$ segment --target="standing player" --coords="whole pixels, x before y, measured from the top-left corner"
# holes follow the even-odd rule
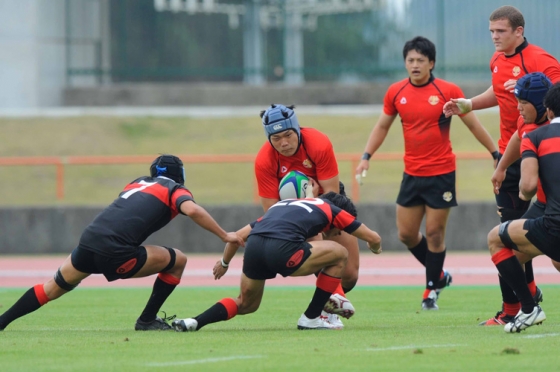
[[[502,6],[491,13],[489,20],[489,29],[496,50],[490,61],[490,69],[492,73],[492,85],[483,93],[470,99],[458,98],[454,97],[443,106],[446,117],[456,114],[462,114],[475,110],[498,106],[500,114],[500,138],[498,142],[500,154],[503,154],[510,139],[517,128],[517,122],[519,115],[516,98],[513,93],[516,80],[531,72],[542,72],[554,83],[560,81],[560,66],[557,60],[540,47],[528,43],[524,35],[524,17],[518,9],[512,6]],[[499,192],[495,197],[501,222],[518,219],[522,216],[530,205],[530,201],[519,199],[520,159],[508,167],[505,179],[502,183]],[[533,294],[542,300],[542,294],[537,293],[537,288],[534,282],[532,264],[529,260],[525,265],[526,278]],[[500,286],[503,291],[507,291],[508,286],[500,277]]]
[[[293,170],[300,171],[310,178],[318,181],[320,187],[318,195],[332,191],[344,195],[344,187],[339,180],[338,168],[332,144],[327,136],[314,128],[300,128],[297,116],[294,111],[294,106],[288,106],[274,104],[260,113],[262,123],[268,140],[261,148],[257,155],[255,162],[255,172],[261,204],[265,212],[279,200],[278,186],[281,179],[289,172]],[[355,286],[358,279],[359,263],[359,248],[357,239],[346,232],[329,238],[344,246],[348,251],[348,262],[342,276],[341,286],[335,292],[343,297]],[[336,315],[331,315],[328,320],[338,326],[344,326]]]
[[[173,327],[178,331],[196,331],[208,324],[228,320],[237,315],[243,315],[255,312],[260,306],[266,280],[274,278],[278,274],[285,276],[307,276],[319,272],[316,283],[316,289],[309,305],[298,321],[297,326],[299,330],[320,329],[341,329],[319,316],[324,308],[348,318],[354,314],[354,308],[344,297],[331,296],[340,284],[348,256],[347,248],[331,240],[307,240],[321,233],[327,238],[339,235],[343,231],[366,241],[370,249],[375,253],[381,253],[381,239],[378,234],[355,219],[357,213],[354,205],[349,199],[340,194],[330,192],[317,198],[281,201],[271,206],[264,216],[244,227],[237,232],[247,243],[244,252],[240,294],[237,298],[225,298],[194,318],[173,320]],[[238,248],[237,243],[228,243],[225,248],[223,258],[215,264],[213,273],[216,279],[221,278],[227,271],[230,262]]]
[[[444,239],[449,212],[451,207],[457,206],[455,187],[455,156],[452,151],[449,136],[451,120],[443,116],[442,111],[443,104],[452,97],[463,96],[461,89],[456,85],[434,77],[432,71],[435,65],[436,51],[434,44],[428,39],[419,36],[405,43],[403,50],[403,56],[409,77],[391,85],[385,95],[383,112],[368,139],[363,157],[356,170],[357,176],[369,168],[369,160],[382,144],[397,115],[401,117],[405,142],[404,171],[403,179],[397,201],[396,218],[399,238],[416,258],[426,269],[426,288],[423,295],[422,310],[438,310],[437,301],[440,291],[451,283],[451,275],[443,269],[446,251]],[[496,161],[498,153],[491,137],[473,113],[461,115],[461,119],[477,139],[492,155]],[[420,232],[420,225],[426,215],[426,236]]]
[[[495,193],[499,194],[502,183],[506,177],[506,172],[509,166],[520,159],[520,148],[523,135],[549,123],[544,105],[544,97],[553,83],[542,73],[536,72],[525,75],[517,81],[514,91],[515,96],[518,102],[518,107],[520,115],[518,119],[518,129],[511,137],[504,153],[497,166],[491,179],[493,184]],[[504,325],[511,321],[519,311],[520,305],[518,298],[511,287],[500,277],[502,297],[502,309],[491,318],[479,324],[483,326]],[[546,199],[539,181],[536,195],[537,199],[530,207],[521,218],[526,219],[536,218],[544,214]],[[533,280],[528,285],[532,293],[535,293],[534,299],[536,303],[542,302],[542,293]],[[529,261],[519,253],[515,253],[521,261]]]
[[[40,308],[47,303],[60,297],[75,288],[84,279],[93,274],[103,274],[108,281],[144,277],[159,273],[155,281],[152,293],[142,313],[135,323],[135,330],[144,331],[173,329],[164,320],[156,316],[165,301],[179,283],[188,259],[180,250],[168,247],[142,244],[151,234],[165,226],[179,213],[187,215],[200,226],[216,235],[225,242],[240,244],[244,244],[242,239],[232,232],[228,233],[223,230],[205,209],[195,204],[191,192],[184,187],[185,175],[182,161],[173,155],[163,155],[154,160],[150,168],[151,177],[140,177],[127,185],[116,200],[97,216],[94,220],[84,231],[78,245],[50,280],[43,284],[39,284],[28,290],[13,306],[0,316],[0,332],[13,321]]]
[[[492,259],[500,274],[515,292],[521,304],[521,309],[515,317],[503,327],[506,332],[518,332],[533,325],[541,323],[547,318],[540,306],[536,303],[526,282],[523,269],[512,250],[518,251],[531,258],[544,254],[556,261],[560,261],[560,252],[558,248],[560,244],[560,173],[557,168],[560,161],[560,147],[556,145],[560,140],[560,84],[556,83],[547,93],[544,102],[548,117],[551,121],[550,125],[543,126],[525,135],[522,140],[521,149],[522,154],[520,188],[520,198],[529,202],[536,192],[539,180],[547,199],[544,215],[533,219],[522,219],[507,221],[497,226],[491,230],[488,236],[488,244]]]

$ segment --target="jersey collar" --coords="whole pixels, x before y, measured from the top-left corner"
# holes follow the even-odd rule
[[[428,85],[434,81],[435,79],[435,78],[431,71],[429,80],[425,83],[421,85],[417,85],[413,84],[410,78],[409,77],[409,82],[412,86],[417,87],[423,87]]]
[[[526,48],[529,45],[526,38],[524,36],[524,40],[523,43],[516,47],[514,54],[510,55],[503,55],[507,58],[510,58],[516,55]]]

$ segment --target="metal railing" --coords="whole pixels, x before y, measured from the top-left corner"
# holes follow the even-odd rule
[[[65,167],[71,165],[112,165],[145,164],[152,162],[155,155],[131,155],[129,156],[47,156],[43,157],[39,156],[25,157],[0,157],[0,166],[55,166],[56,172],[56,197],[59,201],[64,200],[65,192]],[[255,159],[255,154],[230,154],[226,156],[222,155],[178,155],[184,163],[193,164],[216,163],[253,163]],[[341,153],[336,156],[338,161],[349,161],[352,175],[361,158],[361,154]],[[457,160],[468,160],[489,159],[488,152],[456,152]],[[385,160],[399,160],[403,158],[403,153],[377,153],[371,158],[376,161]],[[359,201],[360,191],[358,182],[353,177],[350,191],[350,196],[355,202]],[[253,179],[253,202],[257,205],[260,201],[256,179]]]

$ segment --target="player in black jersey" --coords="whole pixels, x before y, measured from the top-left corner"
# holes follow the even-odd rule
[[[347,197],[332,191],[317,198],[301,199],[287,199],[272,205],[262,217],[236,232],[247,242],[244,254],[240,294],[237,298],[224,298],[201,314],[194,318],[176,319],[172,324],[177,331],[196,331],[208,324],[231,319],[236,315],[248,314],[256,311],[261,303],[266,280],[273,278],[278,274],[285,276],[307,276],[319,272],[316,283],[316,290],[307,309],[297,322],[298,329],[340,329],[319,316],[323,310],[348,318],[354,314],[354,308],[344,296],[331,296],[340,283],[348,255],[346,248],[333,240],[319,240],[307,241],[321,233],[326,238],[338,235],[343,231],[367,242],[369,248],[375,253],[381,253],[381,237],[356,219],[356,208]],[[215,264],[213,273],[216,279],[221,278],[227,271],[229,263],[238,248],[238,243],[227,243],[223,258]],[[317,184],[311,179],[309,180],[318,188]]]
[[[135,324],[135,330],[172,330],[170,325],[156,315],[164,302],[179,283],[187,261],[186,257],[180,250],[156,245],[142,245],[146,238],[166,225],[179,213],[189,216],[198,225],[211,232],[227,243],[244,244],[243,240],[236,233],[224,231],[205,209],[195,203],[191,192],[184,186],[185,176],[182,160],[171,155],[161,155],[150,165],[150,176],[140,177],[126,186],[117,199],[97,216],[91,224],[85,229],[77,246],[51,279],[45,283],[36,285],[28,290],[13,306],[0,316],[0,331],[13,321],[40,308],[48,302],[56,299],[75,288],[82,280],[93,274],[103,274],[108,281],[144,277],[159,273],[154,284],[152,293],[145,308]]]
[[[529,219],[521,219],[505,222],[497,226],[489,233],[488,238],[489,249],[492,255],[492,259],[500,274],[514,291],[521,304],[521,309],[513,320],[505,325],[504,330],[508,332],[518,332],[533,325],[542,323],[547,317],[541,308],[535,301],[526,282],[523,270],[512,250],[516,250],[522,253],[529,259],[541,255],[546,255],[556,261],[560,261],[560,192],[560,174],[557,169],[560,161],[560,84],[556,83],[546,94],[544,98],[544,103],[550,123],[524,135],[521,144],[522,159],[521,163],[520,198],[528,202],[535,195],[539,179],[546,198],[546,205],[543,216]]]

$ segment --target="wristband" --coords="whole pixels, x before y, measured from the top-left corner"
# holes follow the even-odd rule
[[[363,160],[367,160],[369,161],[372,156],[372,155],[366,152],[363,153],[365,154],[363,154],[361,159]]]
[[[225,263],[224,259],[223,258],[222,256],[221,260],[221,264],[223,268],[227,268],[229,265],[229,263]]]
[[[493,159],[495,160],[499,160],[501,156],[500,155],[499,151],[495,151],[491,153]]]

